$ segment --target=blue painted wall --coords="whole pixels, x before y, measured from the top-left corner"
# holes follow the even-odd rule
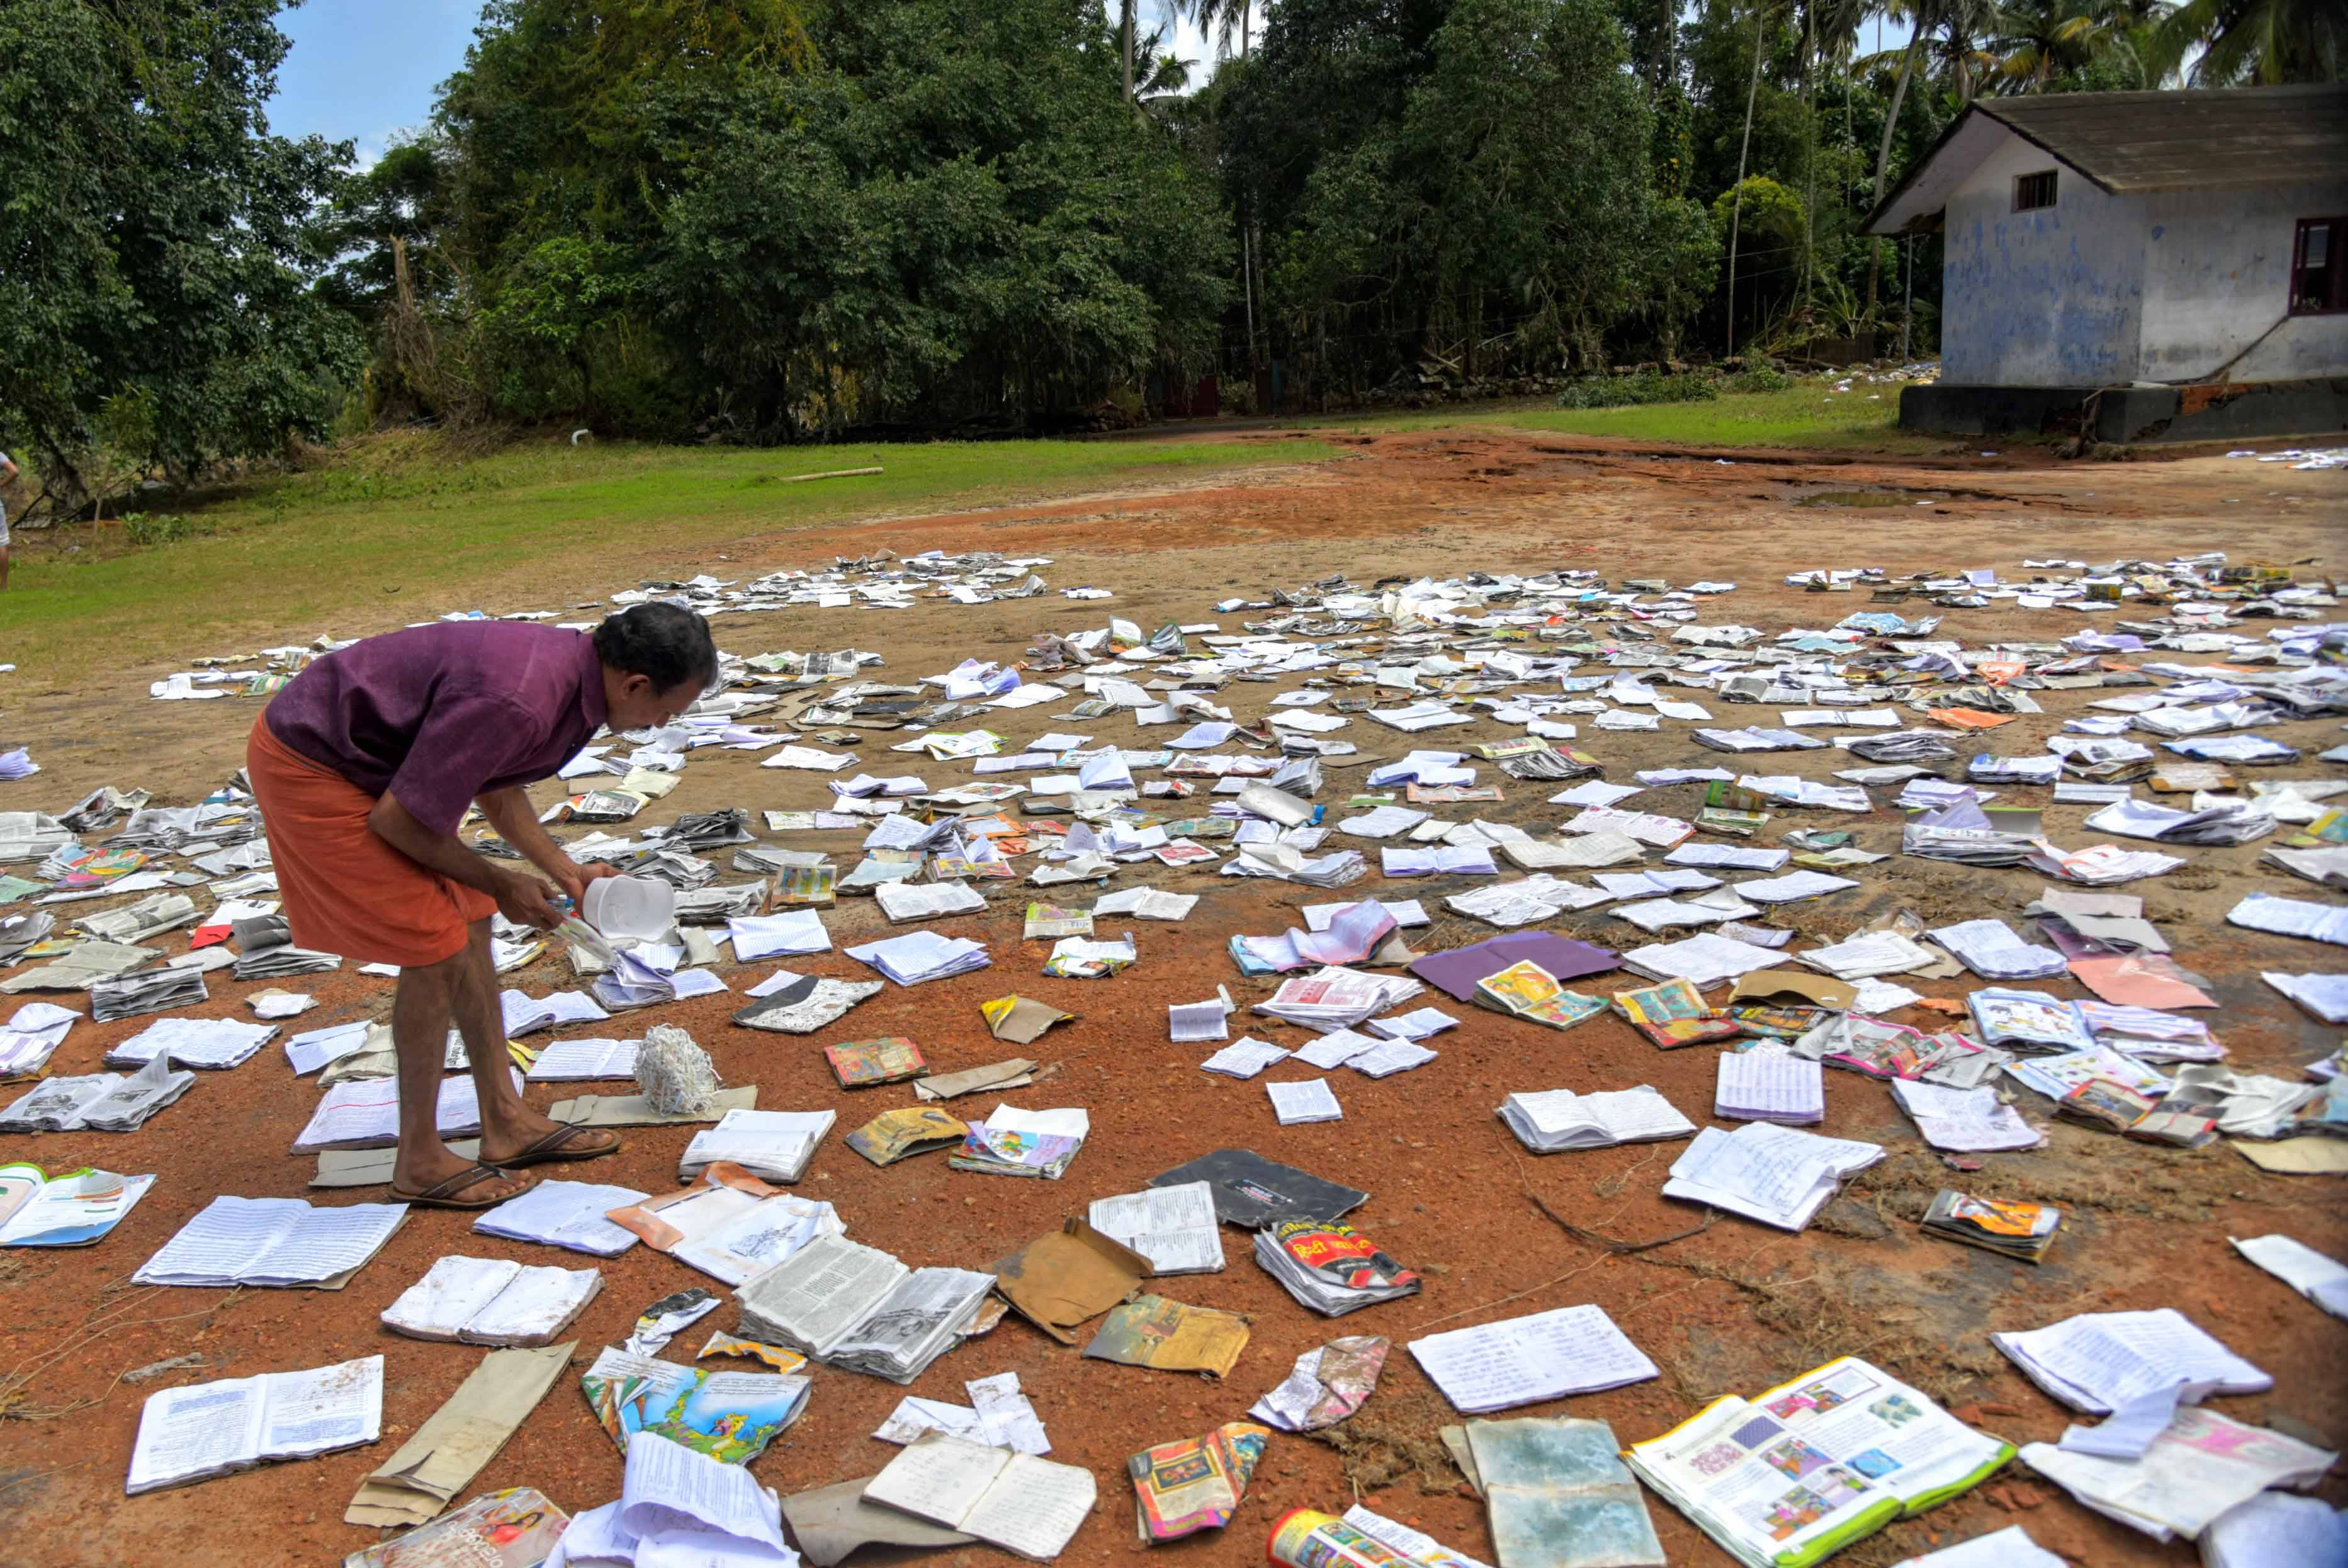
[[[2141,198],[2112,197],[2048,155],[2012,135],[1952,193],[1945,211],[1941,379],[1962,385],[2092,386],[2137,378],[2144,303],[2145,222]],[[2050,169],[2057,172],[2057,198],[2054,206],[2020,213],[2013,210],[2016,177]]]

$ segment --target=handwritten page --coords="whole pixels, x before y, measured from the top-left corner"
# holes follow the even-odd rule
[[[1012,1456],[1007,1450],[932,1431],[910,1444],[867,1485],[862,1498],[868,1502],[890,1507],[922,1519],[976,1534],[964,1524]]]
[[[1014,1455],[976,1505],[958,1524],[962,1531],[1032,1560],[1049,1561],[1063,1552],[1097,1502],[1097,1483],[1090,1470],[1024,1454]]]
[[[1427,1336],[1409,1343],[1412,1355],[1456,1408],[1467,1413],[1481,1413],[1627,1385],[1660,1376],[1653,1363],[1629,1340],[1600,1306],[1580,1305]]]

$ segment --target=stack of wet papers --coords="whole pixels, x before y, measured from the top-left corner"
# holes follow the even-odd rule
[[[714,1162],[727,1161],[769,1181],[793,1182],[800,1179],[819,1143],[836,1122],[836,1112],[829,1109],[808,1112],[735,1109],[726,1110],[715,1126],[697,1131],[679,1159],[679,1181],[691,1181]]]
[[[868,965],[900,986],[950,977],[987,966],[991,961],[984,944],[963,938],[950,938],[924,930],[846,949],[848,956]]]

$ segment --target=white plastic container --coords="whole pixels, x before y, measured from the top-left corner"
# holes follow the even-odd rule
[[[674,926],[675,902],[675,888],[662,880],[622,875],[603,878],[587,884],[580,911],[588,923],[612,942],[651,942],[666,935]]]

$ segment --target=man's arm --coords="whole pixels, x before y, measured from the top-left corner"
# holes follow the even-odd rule
[[[18,477],[20,470],[14,459],[0,456],[0,485],[13,483]]]
[[[526,791],[518,785],[479,796],[476,803],[501,839],[556,882],[576,903],[583,895],[586,885],[600,877],[617,874],[614,868],[599,863],[582,867],[553,840],[537,818]]]
[[[509,921],[551,930],[563,918],[549,899],[544,882],[503,868],[469,850],[452,835],[438,833],[422,824],[388,791],[378,799],[368,818],[371,830],[399,851],[427,869],[492,896]]]

